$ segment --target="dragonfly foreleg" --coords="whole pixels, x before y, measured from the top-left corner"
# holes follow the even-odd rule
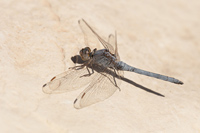
[[[88,72],[89,73],[82,76],[81,77],[89,76],[93,74],[94,73],[93,66],[91,62],[93,61],[91,60],[88,61],[88,62],[83,65],[87,67],[86,68]],[[91,74],[88,66],[91,66],[92,68],[92,72]]]
[[[91,75],[90,70],[89,72],[88,66],[86,66],[88,73],[88,75]]]
[[[93,60],[89,60],[87,63],[86,67],[90,76],[92,74],[94,73],[93,66]],[[88,68],[88,66],[91,66],[92,72],[91,74]]]

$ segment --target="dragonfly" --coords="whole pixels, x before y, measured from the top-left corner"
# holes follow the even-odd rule
[[[71,67],[66,71],[58,75],[53,77],[48,83],[44,84],[42,88],[44,93],[50,94],[61,93],[72,91],[81,88],[85,88],[74,101],[74,108],[79,109],[89,106],[98,102],[103,101],[108,98],[114,94],[116,90],[120,90],[121,79],[124,75],[124,71],[134,72],[140,74],[155,78],[177,84],[183,84],[183,82],[175,78],[159,74],[147,71],[131,66],[120,60],[120,57],[118,52],[117,41],[117,34],[115,31],[115,35],[111,34],[108,36],[108,40],[106,41],[98,34],[95,31],[84,19],[78,20],[78,22],[81,29],[83,33],[86,47],[81,49],[79,53],[81,58],[85,62],[79,66]],[[93,50],[89,49],[95,44],[103,45],[104,49],[100,49],[94,48]]]

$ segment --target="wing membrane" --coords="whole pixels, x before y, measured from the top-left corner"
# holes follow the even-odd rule
[[[104,47],[105,48],[109,50],[110,52],[114,54],[114,48],[111,46],[113,45],[111,45],[99,36],[92,28],[84,19],[82,19],[78,21],[83,33],[84,33],[85,39],[85,41],[86,45],[91,46],[91,45],[94,41],[94,40],[98,39]],[[92,42],[89,42],[90,41]]]
[[[109,35],[108,39],[108,43],[113,46],[115,47],[114,54],[116,55],[117,61],[120,61],[120,57],[118,52],[117,41],[117,35],[115,32],[115,36],[112,34]],[[114,49],[114,48],[113,47],[113,49]]]
[[[94,33],[93,33],[91,29],[93,29],[91,27],[89,28],[87,24],[86,26],[86,24],[83,20],[79,20],[78,22],[81,29],[83,33],[84,37],[85,45],[91,48],[94,48],[94,45],[95,47],[96,45],[95,49],[96,47],[99,48],[100,48],[100,43],[98,39]]]
[[[119,89],[115,84],[114,80],[113,79],[113,74],[112,76],[113,71],[109,69],[109,70],[103,73],[97,73],[101,76],[96,76],[86,89],[80,94],[74,102],[74,107],[78,109],[91,105],[104,100],[108,98],[112,95],[113,95],[116,90]],[[117,80],[117,85],[120,84],[118,78]]]
[[[115,46],[115,55],[117,59],[117,61],[120,61],[120,57],[118,52],[117,41],[117,34],[115,31],[115,36],[112,34],[109,35],[108,39],[108,43],[112,45],[113,46]],[[122,78],[124,75],[124,71],[117,70],[117,74],[121,76]]]
[[[61,93],[75,90],[80,88],[88,84],[92,81],[92,79],[95,75],[95,73],[89,76],[88,74],[88,70],[86,68],[82,68],[80,69],[70,69],[67,71],[56,76],[51,79],[51,81],[44,85],[43,86],[43,92],[50,94],[53,93]]]

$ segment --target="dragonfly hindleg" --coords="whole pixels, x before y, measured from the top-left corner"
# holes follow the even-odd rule
[[[114,78],[115,85],[119,90],[120,92],[121,90],[118,86],[116,81],[115,78],[117,75],[116,71],[113,67],[115,73],[115,77],[113,74],[113,80]]]

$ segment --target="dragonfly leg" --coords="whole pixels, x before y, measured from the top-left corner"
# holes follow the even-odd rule
[[[92,60],[91,66],[92,70],[92,75],[94,73],[93,62]]]
[[[88,75],[92,75],[91,74],[87,66],[86,66],[88,73]]]
[[[94,73],[93,64],[92,66],[92,75]]]
[[[92,74],[94,73],[93,64],[93,60],[89,60],[86,65],[86,67],[90,76]],[[92,72],[91,74],[88,68],[90,68],[87,66],[90,66],[92,70]]]
[[[88,72],[88,74],[86,74],[80,77],[82,77],[89,76],[93,74],[94,73],[92,63],[91,64],[92,60],[90,60],[86,63],[85,63],[84,67],[85,65]],[[92,72],[91,74],[88,66],[91,65],[92,67]]]
[[[93,60],[89,60],[86,66],[87,69],[89,74],[90,75],[94,73],[93,67],[92,63],[93,65]],[[92,72],[91,74],[88,68],[89,64],[92,68]]]
[[[86,66],[88,72],[89,73],[81,76],[79,77],[85,77],[90,76],[94,73],[90,73],[88,66]]]
[[[115,79],[115,76],[113,76],[114,82],[115,82],[115,86],[119,89],[120,92],[122,90],[119,88]],[[117,76],[116,71],[113,67],[116,77]]]

